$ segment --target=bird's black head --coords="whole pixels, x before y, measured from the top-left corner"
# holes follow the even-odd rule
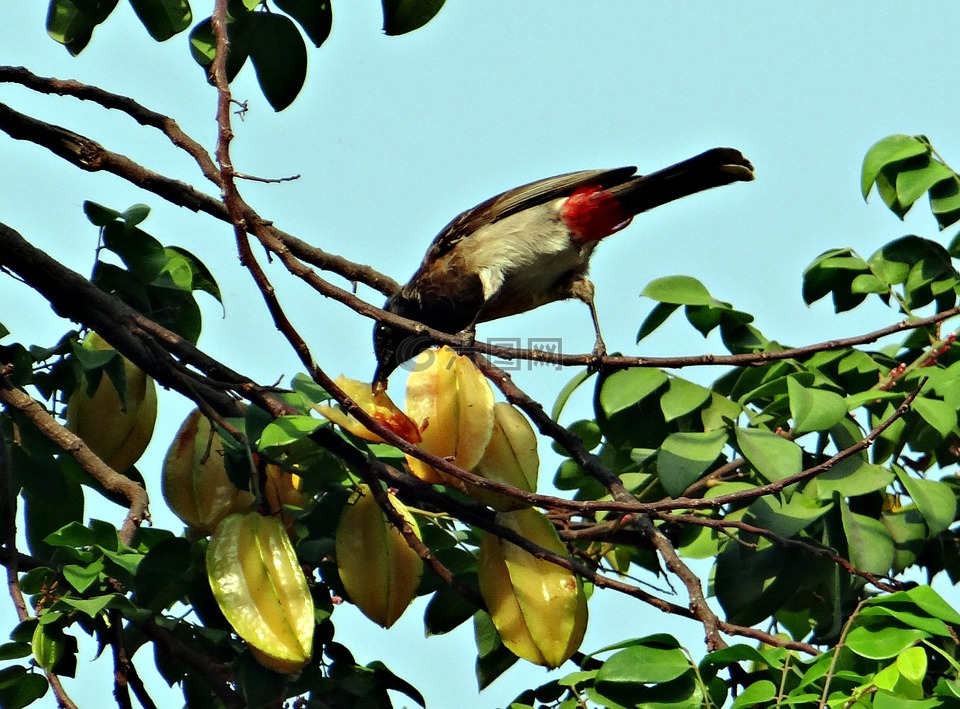
[[[383,387],[389,375],[402,364],[432,346],[432,341],[429,337],[395,327],[383,322],[377,322],[374,328],[373,337],[374,351],[377,363],[373,382]],[[397,294],[388,299],[383,310],[406,317],[417,317],[401,294]]]

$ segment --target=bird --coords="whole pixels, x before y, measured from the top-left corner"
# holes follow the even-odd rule
[[[718,147],[650,174],[638,175],[636,167],[576,171],[532,182],[501,193],[458,215],[435,236],[419,268],[408,282],[387,299],[383,309],[444,333],[457,334],[481,323],[521,313],[558,300],[577,298],[588,306],[597,338],[592,352],[598,359],[606,352],[594,303],[594,286],[587,276],[590,258],[599,242],[629,225],[634,216],[664,204],[714,187],[755,179],[753,166],[737,149]],[[432,339],[378,320],[374,328],[375,369],[373,388],[383,390],[392,371],[432,345]]]

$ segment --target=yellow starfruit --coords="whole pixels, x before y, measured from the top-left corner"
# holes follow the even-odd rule
[[[224,517],[235,512],[249,511],[254,505],[254,496],[248,491],[240,490],[229,479],[226,471],[222,441],[205,416],[195,409],[181,425],[164,460],[161,479],[162,493],[170,509],[190,528],[203,535],[210,534]]]
[[[126,386],[123,402],[112,381],[104,373],[93,395],[88,394],[87,378],[82,379],[68,401],[66,413],[66,427],[81,438],[96,455],[114,470],[124,472],[140,458],[152,437],[157,415],[157,395],[154,381],[130,361],[123,357]],[[84,340],[82,347],[93,350],[107,350],[113,348],[96,333],[92,331]]]
[[[222,520],[211,538],[206,555],[207,573],[212,592],[222,612],[237,634],[248,643],[253,655],[263,666],[290,675],[299,672],[311,659],[315,621],[313,602],[306,578],[280,519],[251,513],[233,514]]]
[[[480,461],[493,434],[494,422],[494,404],[493,393],[487,381],[469,358],[459,355],[448,347],[428,351],[434,358],[426,366],[415,368],[408,377],[406,399],[406,412],[420,430],[422,439],[419,445],[426,451],[439,457],[451,459],[454,464],[465,470],[472,470]],[[407,462],[413,474],[426,482],[464,487],[460,481],[408,455]]]
[[[405,440],[414,443],[420,442],[420,435],[416,425],[397,407],[384,390],[376,390],[369,384],[340,375],[335,382],[363,411]],[[357,419],[338,406],[322,404],[316,407],[319,413],[345,430],[362,439],[373,442],[383,442],[382,438],[368,429]]]
[[[494,405],[494,423],[491,438],[483,456],[472,472],[485,478],[510,485],[524,491],[531,492],[536,491],[539,463],[536,434],[523,413],[509,403],[499,402]],[[506,511],[528,507],[528,503],[506,495],[467,484],[466,492],[479,501],[502,511]]]
[[[506,647],[518,656],[533,663],[551,668],[557,667],[571,657],[581,644],[587,626],[587,604],[581,582],[571,571],[535,556],[513,544],[488,533],[482,540],[479,554],[478,583],[488,611]],[[496,521],[549,551],[563,555],[567,553],[552,524],[539,510],[529,508],[496,514]]]
[[[336,533],[336,559],[343,586],[353,603],[369,618],[385,628],[392,626],[410,604],[415,596],[423,570],[423,561],[409,546],[398,529],[389,522],[367,486],[360,484],[356,500],[345,505]],[[416,520],[403,503],[390,494],[390,502],[418,538],[420,533]]]

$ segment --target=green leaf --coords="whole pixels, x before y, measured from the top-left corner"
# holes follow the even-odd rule
[[[681,306],[671,303],[657,303],[642,323],[636,337],[638,343],[653,332],[668,319],[671,314]]]
[[[49,686],[47,680],[42,674],[34,672],[28,672],[23,666],[16,665],[0,669],[0,705],[5,709],[23,709],[44,696],[47,692]]]
[[[436,16],[444,5],[445,0],[381,0],[384,20],[383,30],[388,35],[394,36],[411,32],[423,26]]]
[[[570,397],[575,391],[582,384],[595,374],[588,369],[577,373],[564,385],[557,397],[551,411],[551,418],[555,421],[559,421],[560,416]]]
[[[890,624],[881,625],[861,625],[852,629],[847,636],[846,643],[849,649],[859,655],[868,659],[879,660],[894,657],[917,643],[921,639],[927,637],[927,633],[911,628],[900,628]]]
[[[84,213],[89,221],[96,226],[102,227],[113,221],[122,218],[120,212],[91,201],[84,201],[82,207]]]
[[[97,557],[93,562],[87,565],[71,564],[64,565],[62,572],[68,583],[80,593],[86,592],[99,578],[104,571],[103,558]]]
[[[876,602],[890,600],[890,595],[872,601],[861,610],[860,617],[865,621],[881,616],[887,616],[896,620],[901,625],[921,630],[930,635],[937,635],[941,637],[951,637],[954,631],[944,622],[938,618],[934,618],[920,610],[912,603],[894,602],[890,603]]]
[[[165,254],[173,253],[177,254],[188,262],[191,268],[193,275],[191,287],[191,291],[203,291],[209,294],[222,304],[222,296],[218,285],[212,273],[200,259],[187,250],[176,246],[167,246],[165,249]]]
[[[228,81],[231,83],[245,63],[249,55],[250,25],[249,18],[252,13],[245,13],[236,17],[228,17],[227,31],[230,48],[228,53],[226,70]],[[191,55],[196,62],[206,70],[212,65],[216,52],[216,44],[212,28],[211,18],[206,18],[200,22],[191,30],[189,38]]]
[[[154,40],[162,42],[187,29],[192,21],[192,13],[188,0],[129,0],[138,17]]]
[[[105,20],[117,5],[118,0],[87,0],[81,3],[70,0],[51,0],[48,10],[46,25],[48,35],[54,40],[64,45],[71,55],[76,56],[85,48],[91,39],[94,28]]]
[[[758,473],[770,483],[801,472],[802,468],[802,449],[795,443],[764,429],[750,429],[737,427],[736,432],[736,440],[738,448]]]
[[[646,645],[637,645],[617,652],[603,663],[596,676],[596,683],[658,684],[668,682],[681,676],[691,669],[691,663],[680,648],[668,649]]]
[[[478,689],[482,690],[520,659],[512,653],[504,646],[496,629],[489,615],[479,610],[474,616],[474,626],[475,636],[478,653],[475,670],[477,681]]]
[[[476,612],[476,607],[447,585],[443,583],[431,597],[424,613],[424,624],[426,637],[448,633],[453,630],[472,617]]]
[[[954,521],[957,510],[957,500],[950,486],[945,483],[912,477],[904,470],[897,467],[895,471],[897,476],[907,493],[916,505],[928,527],[930,537],[934,537],[947,529]]]
[[[641,295],[663,303],[678,305],[714,305],[718,302],[711,296],[705,286],[697,279],[689,276],[678,275],[658,278],[650,282],[641,293]]]
[[[770,706],[772,701],[777,695],[777,688],[775,684],[767,679],[762,679],[751,684],[742,691],[736,699],[733,705],[733,709],[738,709],[760,705],[765,707]]]
[[[842,525],[847,541],[849,557],[854,566],[858,569],[878,574],[887,574],[893,566],[894,558],[893,542],[885,526],[875,518],[851,512],[846,502],[838,496],[841,512]]]
[[[89,546],[95,543],[95,536],[93,531],[89,528],[78,522],[71,522],[47,536],[43,541],[52,546],[77,547],[82,547]]]
[[[657,455],[657,470],[660,482],[667,494],[673,497],[677,497],[702,475],[719,456],[727,441],[727,433],[723,430],[703,433],[695,432],[683,432],[670,434],[663,442]]]
[[[944,438],[952,432],[957,426],[957,410],[946,402],[926,397],[919,397],[914,400],[912,407],[920,416]]]
[[[888,606],[892,608],[896,608],[906,604],[917,607],[932,617],[937,618],[952,625],[960,625],[960,613],[953,606],[949,604],[931,587],[927,585],[919,585],[909,590],[898,592],[882,597],[873,599],[869,602],[871,605]]]
[[[897,668],[902,676],[911,682],[920,685],[926,676],[928,666],[926,653],[922,647],[915,646],[907,649],[898,655],[896,661]]]
[[[909,135],[895,134],[880,140],[871,147],[864,158],[861,175],[861,191],[865,200],[868,196],[871,188],[885,166],[889,164],[902,161],[929,153],[929,147],[918,139]]]
[[[259,449],[264,450],[272,447],[288,445],[307,437],[315,431],[323,422],[310,416],[300,415],[292,415],[279,417],[265,427],[260,437],[258,444]]]
[[[668,381],[668,377],[662,370],[653,368],[633,368],[618,371],[603,379],[599,397],[600,404],[603,411],[607,416],[611,416],[641,401],[663,387]]]
[[[670,388],[661,396],[660,405],[666,421],[671,421],[693,412],[700,408],[710,399],[711,390],[689,381],[678,377],[672,377],[670,381]]]
[[[954,179],[955,175],[951,170],[941,163],[931,159],[927,164],[916,168],[908,169],[898,172],[896,182],[897,197],[900,204],[906,207],[911,205],[937,183],[943,180]]]
[[[788,502],[782,502],[773,496],[760,497],[752,503],[748,509],[756,525],[785,538],[792,538],[831,509],[833,505],[823,505],[803,495],[796,495]]]
[[[328,37],[332,28],[333,17],[331,2],[324,0],[275,0],[276,6],[295,19],[307,35],[315,47],[320,47]]]
[[[787,382],[791,415],[795,423],[792,431],[796,436],[807,432],[827,430],[832,427],[847,414],[847,407],[843,397],[833,392],[803,387],[795,378],[791,377]]]
[[[307,59],[306,48],[302,37],[292,20],[285,16],[274,13],[255,12],[249,16],[249,53],[260,85],[268,101],[275,111],[281,111],[290,105],[302,89],[306,77]]]
[[[817,476],[810,484],[815,486],[818,498],[822,500],[832,499],[834,492],[843,497],[852,497],[886,489],[893,481],[895,477],[893,473],[885,468],[868,463],[863,457],[852,456],[839,462],[833,467]]]
[[[31,655],[31,644],[23,642],[10,642],[0,645],[0,661],[4,662],[29,656]]]

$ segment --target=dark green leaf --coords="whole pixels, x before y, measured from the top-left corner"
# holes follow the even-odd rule
[[[15,665],[0,670],[0,705],[5,709],[23,709],[44,696],[47,692],[49,684],[42,674],[34,672],[28,672],[23,666]]]
[[[63,44],[71,55],[76,56],[85,48],[91,39],[94,28],[105,20],[115,7],[119,0],[87,0],[81,3],[70,0],[51,0],[48,10],[46,26],[48,35],[57,42]]]
[[[388,35],[401,35],[418,29],[435,17],[444,4],[445,0],[381,0],[384,19],[383,31]]]
[[[121,218],[120,212],[91,201],[84,201],[82,207],[85,214],[90,222],[96,226],[102,227],[115,220]]]
[[[452,631],[474,615],[477,611],[476,607],[447,585],[443,583],[431,597],[424,614],[425,635],[429,636],[444,634]]]
[[[280,9],[293,17],[300,25],[315,47],[320,47],[329,35],[332,27],[333,17],[331,3],[326,0],[275,0],[276,6]]]
[[[654,331],[667,320],[672,313],[681,306],[670,303],[658,303],[644,320],[641,325],[636,337],[638,343]]]
[[[559,393],[551,411],[551,418],[555,421],[559,421],[560,416],[569,398],[579,386],[592,377],[594,373],[588,370],[580,371],[566,383]]]
[[[306,77],[307,55],[303,39],[293,22],[288,17],[273,13],[254,12],[250,15],[249,54],[254,66],[259,83],[268,101],[275,111],[280,111],[289,106],[297,96],[302,88]]]
[[[478,688],[481,690],[488,686],[519,659],[504,646],[489,616],[485,612],[479,611],[474,615],[474,628],[478,654],[475,670]]]
[[[135,12],[154,40],[161,42],[164,41],[188,28],[192,20],[192,14],[188,0],[130,0]]]

